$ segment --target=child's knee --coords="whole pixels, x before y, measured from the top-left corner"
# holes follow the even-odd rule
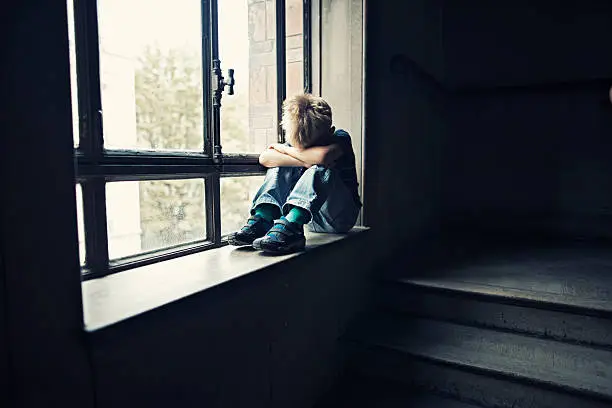
[[[309,168],[303,173],[302,178],[311,179],[315,181],[315,185],[326,185],[330,183],[333,174],[331,169],[318,165],[314,165]]]
[[[318,176],[323,176],[327,178],[333,173],[333,169],[328,167],[325,167],[321,165],[313,165],[305,171],[304,174],[311,173],[309,174],[314,174]]]

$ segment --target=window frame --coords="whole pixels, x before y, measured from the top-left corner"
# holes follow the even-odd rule
[[[218,46],[217,0],[201,0],[203,115],[203,148],[201,152],[136,150],[104,148],[97,2],[93,0],[73,0],[74,14],[79,142],[75,150],[75,185],[80,183],[82,190],[85,251],[82,279],[87,280],[227,245],[221,233],[220,177],[259,175],[265,174],[265,168],[260,165],[256,154],[224,154],[222,150],[222,138],[220,127],[224,82]],[[131,181],[202,178],[205,183],[206,239],[117,259],[109,260],[106,203],[106,182]],[[285,0],[275,0],[276,11],[277,119],[278,142],[285,142],[281,127],[282,103],[286,96],[286,75]],[[303,54],[304,90],[309,93],[312,88],[311,0],[303,0]]]

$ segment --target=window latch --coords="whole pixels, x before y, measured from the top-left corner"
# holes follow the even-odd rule
[[[220,60],[213,60],[213,73],[212,71],[213,80],[212,78],[214,106],[221,106],[222,93],[228,85],[228,95],[234,95],[234,88],[235,82],[234,73],[234,69],[228,69],[228,77],[227,81],[223,75],[221,67]]]
[[[228,69],[228,77],[229,77],[228,81],[224,81],[223,84],[228,86],[229,87],[228,91],[228,95],[234,95],[234,87],[235,83],[234,74],[234,69]]]

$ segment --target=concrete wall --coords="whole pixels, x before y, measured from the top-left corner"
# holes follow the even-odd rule
[[[5,272],[1,252],[0,254],[0,403],[4,406],[10,406],[11,401],[10,386],[11,377],[10,362],[10,352],[8,346],[8,323],[6,317],[7,293],[6,293],[4,281],[5,277]]]
[[[385,43],[372,39],[387,54],[406,54],[423,70],[451,89],[465,89],[504,86],[520,86],[599,79],[609,79],[612,68],[612,56],[605,52],[612,37],[612,27],[609,23],[610,4],[596,0],[588,0],[570,6],[549,1],[504,0],[493,3],[482,0],[409,0],[402,2],[383,1],[378,4],[369,3],[372,11],[369,21],[375,25],[384,14],[384,37],[396,39]],[[369,62],[380,64],[388,63],[388,59]]]
[[[362,161],[363,153],[362,149],[363,81],[363,0],[336,1],[325,0],[321,1],[321,13],[320,82],[319,86],[321,94],[332,106],[334,126],[345,129],[351,136],[356,159],[356,166],[360,195],[363,196],[362,181]],[[316,32],[312,41],[319,40]],[[314,44],[313,49],[318,50],[318,44]],[[312,64],[315,70],[320,66]]]
[[[356,237],[359,242],[344,242],[331,248],[321,248],[318,257],[309,257],[309,264],[298,258],[269,270],[253,274],[91,334],[91,347],[96,375],[97,406],[101,408],[142,406],[219,407],[279,407],[310,408],[335,379],[335,375],[341,370],[343,357],[338,339],[355,313],[365,308],[370,285],[368,276],[372,261],[354,254],[367,252],[366,240]]]
[[[0,208],[0,240],[3,258],[6,311],[11,367],[11,391],[16,407],[60,406],[92,407],[94,402],[91,375],[82,327],[82,315],[76,215],[72,129],[72,115],[70,103],[69,57],[66,2],[39,2],[35,5],[2,5],[2,26],[10,40],[3,50],[3,71],[0,87],[3,91],[0,148],[0,173],[3,177],[2,204]]]
[[[612,106],[606,103],[607,90],[612,83],[612,54],[606,51],[612,38],[612,4],[589,0],[570,7],[556,3],[516,1],[491,4],[484,1],[461,2],[449,0],[427,1],[411,0],[404,2],[368,2],[367,12],[366,115],[366,193],[369,223],[383,235],[418,240],[425,236],[436,236],[441,230],[460,229],[468,232],[479,227],[505,234],[533,231],[545,234],[567,233],[573,236],[612,235],[612,224],[608,222],[612,200],[610,155],[612,148],[605,138],[612,136]]]

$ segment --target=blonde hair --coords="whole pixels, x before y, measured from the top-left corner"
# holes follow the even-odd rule
[[[306,148],[312,146],[316,140],[329,134],[332,124],[332,113],[331,108],[327,102],[322,98],[309,94],[299,94],[284,100],[281,126],[285,132],[286,139],[291,145]]]

